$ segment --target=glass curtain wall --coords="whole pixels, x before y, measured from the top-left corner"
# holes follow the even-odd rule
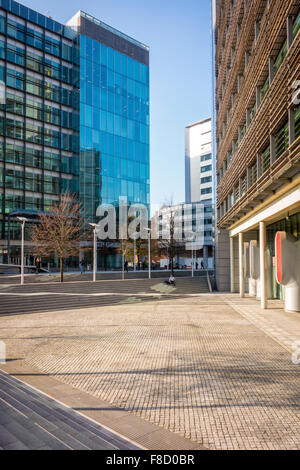
[[[117,204],[120,196],[128,196],[128,203],[138,203],[149,204],[149,67],[133,59],[86,36],[81,34],[80,39],[80,187],[80,198],[83,203],[85,213],[91,218],[95,218],[97,206],[102,203]]]

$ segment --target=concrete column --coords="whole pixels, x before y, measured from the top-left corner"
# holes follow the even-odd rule
[[[247,189],[249,189],[251,185],[251,174],[250,169],[248,166],[246,171],[247,179]]]
[[[271,165],[275,162],[276,158],[275,151],[276,153],[275,144],[275,137],[272,135],[270,135],[270,165]]]
[[[288,16],[286,22],[287,20],[287,46],[288,50],[291,46],[293,41],[293,18],[292,16]]]
[[[241,126],[238,126],[238,143],[242,142],[241,141]]]
[[[239,91],[241,87],[242,77],[241,75],[238,75],[238,91]]]
[[[290,145],[294,142],[295,138],[295,113],[293,109],[291,108],[289,108],[288,113],[288,117],[289,135],[289,145]]]
[[[257,42],[260,30],[260,26],[259,21],[256,21],[255,24],[255,41]]]
[[[260,222],[259,228],[260,232],[260,282],[261,304],[261,308],[263,309],[267,309],[267,280],[266,257],[266,223],[264,222]]]
[[[261,155],[258,153],[256,157],[257,163],[257,179],[259,179],[262,173],[261,168]]]
[[[250,124],[250,112],[248,108],[246,111],[246,127],[248,128]]]
[[[256,107],[258,110],[259,105],[260,107],[261,95],[261,88],[262,87],[258,86],[256,88]]]
[[[245,68],[246,68],[248,67],[250,55],[248,51],[246,51],[245,54]]]
[[[243,232],[239,233],[239,279],[240,297],[242,297],[242,299],[245,295],[245,285],[244,270],[244,266],[243,247]]]
[[[234,280],[235,276],[234,261],[234,238],[232,237],[230,237],[230,279],[231,293],[234,293],[235,291],[235,285]]]
[[[241,199],[242,195],[242,178],[239,178],[239,196]]]

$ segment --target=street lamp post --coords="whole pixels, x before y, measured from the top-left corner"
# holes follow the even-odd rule
[[[192,244],[192,250],[191,248],[192,254],[192,277],[194,277],[194,245],[195,233],[193,231],[189,231],[191,232],[188,232],[191,236],[189,240]]]
[[[148,276],[150,280],[151,278],[151,230],[150,228],[146,228],[146,229],[148,232]]]
[[[134,237],[134,273],[136,270],[136,237]]]
[[[17,217],[17,218],[21,223],[21,234],[22,232],[21,239],[21,285],[25,284],[24,283],[24,234],[25,222],[29,220],[28,219],[24,217]]]
[[[96,282],[97,262],[97,237],[96,230],[97,224],[93,223],[89,223],[90,226],[93,227],[93,282]]]
[[[194,244],[193,246],[194,240],[192,243],[192,277],[194,277]]]

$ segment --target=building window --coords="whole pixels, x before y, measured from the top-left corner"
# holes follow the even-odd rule
[[[246,193],[247,189],[247,176],[246,174],[242,177],[241,186],[241,187],[242,192],[241,190],[242,195],[241,193],[242,196]]]
[[[201,189],[201,195],[210,194],[212,193],[212,188],[203,188],[205,189]]]
[[[297,139],[300,135],[300,105],[298,105],[295,110],[295,115],[294,113],[295,119],[295,138]]]
[[[263,173],[268,170],[268,169],[270,166],[270,148],[269,146],[262,152],[261,159],[261,165],[262,173]]]
[[[274,67],[274,73],[276,74],[278,71],[287,53],[287,40],[286,40],[283,45],[276,59],[275,58]]]
[[[234,197],[235,201],[238,201],[240,198],[240,189],[238,184],[234,189]]]
[[[288,122],[286,122],[280,129],[275,136],[275,156],[276,160],[282,153],[288,149],[289,145],[289,135]]]
[[[250,187],[256,182],[257,178],[257,162],[255,162],[249,169],[249,187]]]
[[[207,172],[212,170],[212,165],[209,165],[201,167],[201,173]]]
[[[298,15],[295,20],[294,22],[293,29],[293,37],[294,39],[297,35],[300,28],[300,11],[299,11]]]
[[[211,176],[207,177],[201,178],[201,184],[209,183],[212,182],[212,177]]]
[[[269,88],[269,77],[267,77],[267,78],[261,89],[260,96],[260,100],[262,101],[266,94]]]
[[[206,161],[211,160],[212,156],[211,154],[209,154],[201,156],[201,162],[202,162]]]
[[[252,121],[256,113],[256,102],[253,107],[250,111],[249,116],[249,126]]]

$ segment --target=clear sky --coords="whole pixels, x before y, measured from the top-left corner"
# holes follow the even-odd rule
[[[151,202],[160,204],[168,201],[183,202],[185,197],[184,176],[184,129],[186,125],[210,116],[212,112],[211,27],[211,0],[50,0],[21,0],[23,4],[64,23],[80,9],[96,17],[112,26],[150,46],[150,80],[151,138],[150,142],[151,186]]]

